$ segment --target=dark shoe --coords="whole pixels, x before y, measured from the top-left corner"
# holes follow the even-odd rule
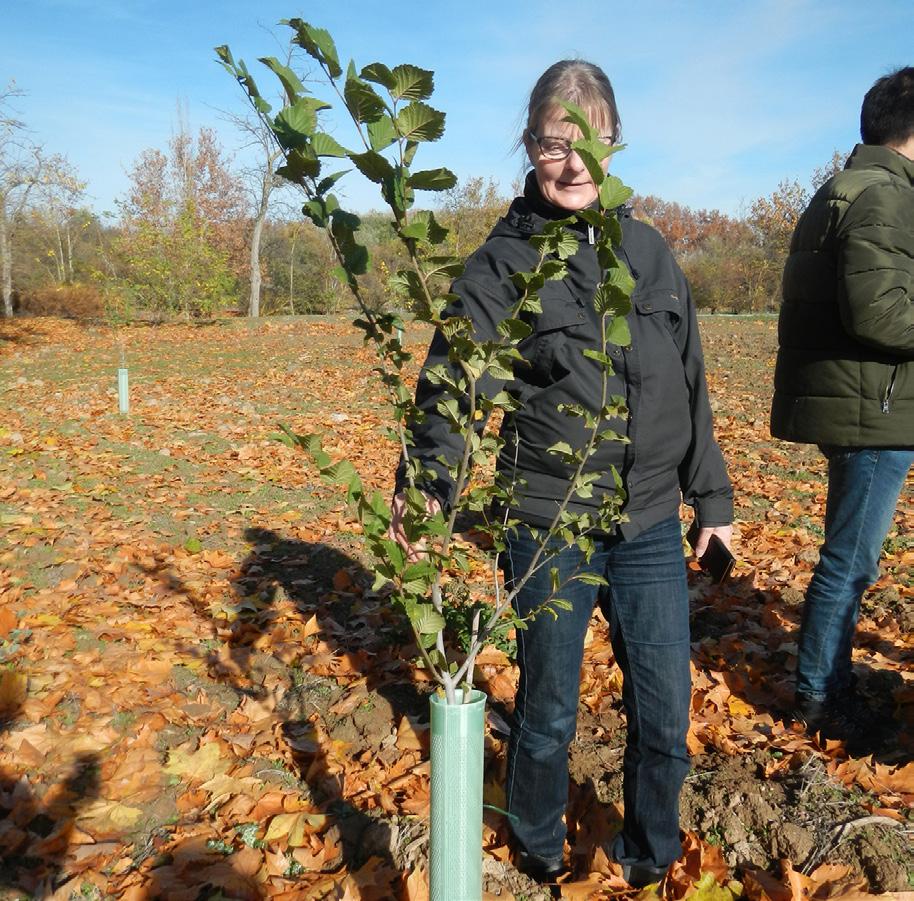
[[[648,885],[660,882],[666,875],[668,871],[669,867],[656,867],[645,864],[622,864],[623,877],[631,887],[641,889]]]
[[[852,688],[825,699],[818,699],[800,694],[796,695],[793,719],[802,724],[806,732],[811,735],[820,734],[824,739],[842,740],[851,756],[867,756],[878,752],[891,733],[892,721],[872,710]]]
[[[519,851],[517,857],[517,869],[538,883],[544,885],[555,884],[559,878],[569,872],[562,860],[547,860],[540,858],[525,851]]]

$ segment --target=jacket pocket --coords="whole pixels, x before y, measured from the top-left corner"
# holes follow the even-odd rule
[[[684,317],[683,302],[674,290],[667,288],[660,288],[633,295],[632,303],[637,316],[652,317],[651,322],[661,322],[679,350],[680,354],[684,351],[684,337],[681,333],[680,326]]]
[[[889,414],[891,409],[891,401],[895,388],[899,370],[899,365],[895,364],[891,369],[888,380],[882,392],[881,405],[881,412],[884,414]]]
[[[535,388],[543,388],[568,374],[563,366],[556,372],[556,360],[559,349],[565,344],[568,334],[583,327],[587,321],[587,314],[584,308],[576,299],[565,282],[548,282],[539,292],[542,310],[532,321],[533,332],[519,349],[529,365],[523,367],[517,373],[520,378]]]

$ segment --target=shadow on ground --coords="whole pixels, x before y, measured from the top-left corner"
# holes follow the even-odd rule
[[[32,899],[48,898],[68,875],[64,864],[72,843],[76,819],[81,808],[99,796],[99,760],[97,754],[77,754],[63,781],[45,786],[37,779],[17,778],[0,770],[0,890],[9,889],[28,892]],[[1,713],[0,734],[15,731],[17,709]]]

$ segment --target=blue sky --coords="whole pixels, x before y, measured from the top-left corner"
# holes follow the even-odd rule
[[[437,2],[294,2],[220,0],[0,0],[0,85],[13,79],[27,95],[17,101],[17,112],[48,150],[66,155],[87,182],[91,203],[97,210],[110,210],[127,189],[126,171],[145,148],[165,148],[183,106],[192,131],[203,125],[216,128],[226,149],[244,155],[241,136],[219,111],[244,111],[242,91],[214,61],[213,46],[225,43],[259,75],[264,90],[273,77],[255,61],[259,56],[279,55],[290,31],[278,20],[298,16],[333,33],[342,59],[354,58],[356,65],[409,62],[436,71],[435,105],[448,112],[446,137],[420,151],[421,169],[445,164],[460,176],[493,176],[506,194],[521,171],[522,157],[511,153],[527,94],[540,72],[557,59],[576,55],[600,64],[614,81],[627,149],[613,159],[614,170],[637,191],[693,206],[740,214],[755,197],[770,193],[783,178],[807,179],[836,150],[849,151],[856,142],[860,101],[872,82],[891,68],[913,64],[914,9],[910,0],[735,0],[558,2],[554,0]],[[355,173],[341,183],[354,210],[379,206],[374,190]],[[355,143],[341,121],[330,128],[342,143]],[[315,84],[314,93],[331,100],[330,90]]]

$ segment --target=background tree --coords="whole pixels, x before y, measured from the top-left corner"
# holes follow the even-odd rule
[[[29,140],[23,123],[13,115],[12,102],[22,93],[11,82],[0,94],[0,290],[2,294],[3,314],[8,317],[13,315],[13,274],[14,240],[27,217],[30,206],[43,190],[46,199],[53,197],[75,201],[83,187],[64,157],[57,155],[47,155],[42,147]]]
[[[253,147],[257,158],[256,164],[245,169],[241,175],[249,193],[252,216],[249,233],[249,289],[245,311],[250,318],[260,317],[262,277],[260,256],[264,225],[270,208],[271,197],[276,190],[285,184],[284,180],[275,174],[275,170],[282,157],[282,153],[271,132],[258,117],[227,114],[229,119],[248,138],[246,146]]]
[[[476,176],[464,180],[442,194],[440,206],[442,224],[448,228],[447,251],[463,259],[483,243],[491,230],[508,205],[508,200],[499,193],[497,184],[491,179]]]
[[[323,232],[306,220],[294,219],[287,221],[265,221],[262,244],[263,288],[262,313],[313,314],[323,314],[337,312],[343,306],[343,292],[339,282],[331,273],[335,263],[330,246]]]
[[[171,140],[167,153],[152,148],[143,152],[129,174],[130,188],[126,199],[117,202],[122,215],[121,233],[116,244],[124,268],[123,283],[140,307],[157,312],[178,312],[188,315],[198,315],[226,307],[237,295],[238,280],[247,274],[248,262],[245,250],[245,200],[242,184],[231,170],[212,130],[202,128],[194,139],[183,125]]]

